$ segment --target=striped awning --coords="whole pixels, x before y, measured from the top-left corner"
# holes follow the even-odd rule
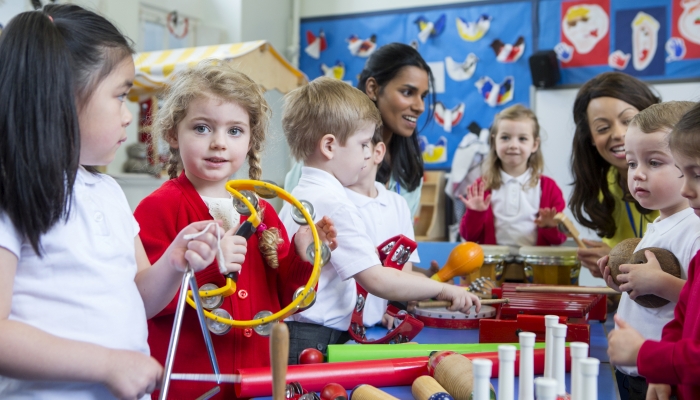
[[[190,68],[205,59],[215,59],[233,63],[238,70],[245,73],[267,90],[276,89],[284,94],[306,83],[307,79],[305,75],[288,62],[265,40],[240,43],[177,49],[160,51],[139,53],[134,56],[136,71],[134,86],[129,95],[129,99],[133,101],[139,101],[156,94],[165,87],[176,72]]]

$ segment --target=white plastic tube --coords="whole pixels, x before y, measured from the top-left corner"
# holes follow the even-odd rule
[[[598,400],[598,387],[597,383],[599,372],[600,364],[599,360],[591,357],[589,357],[579,361],[579,365],[581,370],[582,376],[581,387],[580,391],[581,395],[580,400]]]
[[[536,335],[531,332],[519,332],[520,354],[519,379],[519,383],[518,400],[534,400],[534,390],[533,386],[534,376],[534,347]]]
[[[492,366],[492,361],[487,359],[472,359],[473,376],[474,378],[473,400],[489,400],[490,394],[490,381]]]
[[[571,366],[571,400],[581,400],[581,381],[582,379],[579,361],[588,357],[589,345],[583,342],[570,342]]]
[[[557,395],[566,395],[565,374],[565,343],[567,328],[567,326],[563,324],[556,324],[553,328],[554,346],[552,351],[553,355],[552,371],[553,377],[557,382]]]
[[[498,390],[499,400],[514,400],[514,365],[515,361],[516,347],[512,345],[498,345],[499,365],[499,369]]]
[[[556,391],[557,382],[552,378],[540,377],[534,380],[535,388],[536,392],[537,400],[556,400],[557,396]]]
[[[553,344],[552,327],[559,323],[559,317],[555,315],[546,315],[545,318],[545,358],[544,377],[553,378],[552,369],[552,348]]]

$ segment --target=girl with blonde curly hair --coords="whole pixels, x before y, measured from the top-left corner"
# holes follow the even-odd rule
[[[247,240],[235,234],[238,227],[246,218],[235,210],[231,197],[224,185],[241,167],[247,158],[250,179],[260,179],[262,174],[260,165],[261,153],[270,116],[270,109],[258,84],[230,66],[209,61],[179,74],[164,95],[153,125],[153,134],[169,144],[171,153],[168,171],[170,180],[141,202],[134,213],[141,229],[140,236],[149,259],[157,259],[179,230],[191,222],[214,218],[223,222],[225,232],[220,240],[223,257],[195,275],[199,284],[225,285],[225,277],[221,274],[218,262],[222,262],[222,270],[239,273],[236,293],[223,299],[218,308],[220,313],[228,313],[234,320],[252,320],[257,312],[264,310],[276,312],[292,301],[293,293],[308,282],[312,267],[304,252],[313,239],[307,226],[293,238],[294,246],[287,239],[287,234],[275,211],[269,203],[259,198],[258,207],[263,220],[256,233]],[[214,346],[222,373],[234,373],[238,368],[269,365],[269,338],[252,333],[251,329],[235,329],[225,332],[212,329]],[[194,310],[186,309],[174,369],[195,373],[209,373],[211,369]],[[165,360],[177,302],[177,295],[164,310],[149,321],[149,343],[152,355],[161,362]],[[208,390],[210,385],[203,383],[173,381],[171,390],[184,398],[195,398]],[[317,224],[320,235],[334,244],[335,230],[329,218],[323,218]],[[222,386],[223,398],[235,398],[234,385]]]

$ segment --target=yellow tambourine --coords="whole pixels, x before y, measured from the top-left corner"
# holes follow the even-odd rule
[[[237,328],[248,328],[255,327],[258,333],[265,334],[268,329],[257,329],[263,326],[271,328],[271,322],[285,319],[299,310],[310,307],[315,300],[315,293],[314,288],[318,281],[324,257],[329,255],[329,250],[323,248],[311,214],[306,208],[313,210],[309,203],[303,204],[288,192],[271,182],[255,180],[232,180],[226,183],[226,189],[236,199],[246,207],[249,214],[248,219],[239,228],[235,234],[248,238],[255,232],[261,222],[257,207],[257,199],[251,195],[247,196],[240,191],[253,192],[264,198],[271,198],[278,197],[293,205],[300,214],[293,218],[299,223],[308,224],[311,230],[313,238],[313,251],[307,251],[308,255],[313,257],[313,269],[306,285],[295,292],[294,299],[289,305],[276,313],[265,311],[258,313],[253,320],[235,320],[216,315],[204,309],[204,316],[218,323]],[[199,290],[199,294],[203,299],[219,296],[227,297],[235,293],[237,274],[227,274],[226,283],[224,287],[211,290]],[[191,307],[196,308],[191,289],[187,294],[187,302]],[[303,221],[299,218],[303,216]],[[244,212],[240,214],[248,214]]]

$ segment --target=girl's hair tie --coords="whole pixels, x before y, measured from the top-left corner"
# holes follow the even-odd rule
[[[256,230],[256,231],[261,233],[267,229],[267,227],[264,223],[260,223]]]

